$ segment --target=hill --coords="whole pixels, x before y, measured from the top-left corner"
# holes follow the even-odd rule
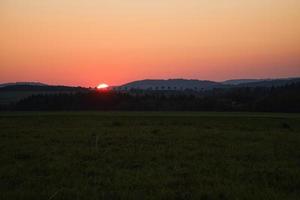
[[[221,82],[222,84],[231,85],[236,85],[250,83],[258,82],[263,81],[267,81],[271,79],[230,79],[232,80],[228,80]]]
[[[209,93],[214,89],[246,88],[254,88],[259,87],[263,88],[278,87],[292,84],[293,83],[300,83],[300,78],[290,78],[286,79],[244,79],[230,80],[222,82],[217,82],[205,80],[172,79],[164,80],[156,79],[150,79],[135,81],[120,86],[114,87],[109,88],[116,91],[130,91],[140,93],[140,90],[144,90],[144,93],[148,93],[179,94],[187,95],[192,94],[196,94],[196,95],[207,92]],[[0,104],[8,104],[13,103],[36,94],[57,94],[66,93],[87,92],[92,90],[90,89],[81,87],[59,86],[55,86],[47,85],[42,83],[34,82],[19,82],[15,83],[8,83],[0,85]]]
[[[38,94],[53,94],[70,93],[86,91],[89,91],[89,89],[80,87],[58,86],[52,86],[40,83],[29,83],[25,82],[27,83],[14,83],[2,84],[0,88],[0,105],[3,104],[8,104],[13,103],[26,98],[33,95]]]
[[[270,79],[262,80],[254,82],[243,83],[236,85],[239,87],[275,87],[287,85],[292,83],[296,83],[300,82],[300,78],[290,78],[288,79]]]
[[[283,79],[237,79],[229,80],[221,82],[217,82],[205,80],[198,80],[192,79],[194,80],[184,79],[170,79],[166,80],[160,79],[149,79],[141,80],[130,82],[120,86],[114,88],[117,90],[127,91],[132,90],[154,90],[165,91],[169,90],[182,91],[186,90],[203,91],[218,88],[244,87],[274,87],[281,86],[293,83],[299,82],[300,78],[285,78]]]
[[[226,86],[221,83],[204,80],[196,80],[178,79],[158,80],[153,80],[148,79],[144,80],[141,80],[128,83],[117,87],[117,89],[124,90],[138,89],[145,90],[196,90],[206,90],[216,88],[224,87]]]
[[[8,86],[16,86],[20,85],[25,86],[23,85],[30,86],[46,86],[48,85],[43,83],[37,82],[17,82],[13,83],[6,83],[0,84],[0,88]]]
[[[10,85],[2,87],[0,87],[0,92],[3,91],[63,91],[77,91],[86,90],[86,88],[78,87],[63,86],[59,86],[41,85],[23,85],[19,84],[17,85]]]

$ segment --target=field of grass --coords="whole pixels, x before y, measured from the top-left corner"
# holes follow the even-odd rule
[[[32,200],[87,199],[206,199],[300,199],[300,114],[232,113],[154,113],[98,112],[28,113],[8,113],[0,113],[0,199],[28,199]]]

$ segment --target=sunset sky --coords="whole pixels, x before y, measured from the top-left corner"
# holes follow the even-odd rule
[[[116,85],[139,79],[177,78],[221,80],[237,78],[257,78],[290,77],[300,76],[300,0],[145,0],[0,0],[0,83],[22,81],[37,81],[52,84],[95,86],[102,82],[112,85]]]

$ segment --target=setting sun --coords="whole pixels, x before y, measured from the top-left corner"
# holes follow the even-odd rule
[[[98,85],[97,88],[98,89],[105,89],[109,87],[107,84],[103,83],[102,83]]]

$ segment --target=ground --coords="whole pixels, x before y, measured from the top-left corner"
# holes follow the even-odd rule
[[[37,113],[33,112],[15,113],[0,113],[0,199],[50,199],[54,200],[67,199],[208,199],[300,199],[300,114],[235,113],[210,113],[158,112],[140,113],[118,112],[67,112]]]

